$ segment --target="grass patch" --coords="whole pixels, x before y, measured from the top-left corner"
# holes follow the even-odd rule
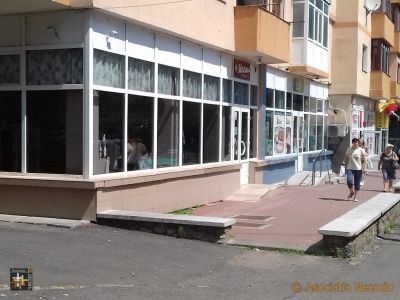
[[[280,248],[275,251],[279,252],[277,253],[288,254],[305,255],[305,251],[300,249],[281,248]]]
[[[168,212],[168,214],[185,215],[192,215],[194,210],[197,208],[204,206],[202,205],[199,205],[189,208],[180,209],[171,211],[172,212]]]
[[[384,229],[384,234],[386,234],[391,233],[396,226],[396,225],[394,221],[392,221],[388,223]]]

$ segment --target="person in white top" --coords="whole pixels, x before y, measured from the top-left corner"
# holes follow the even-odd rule
[[[347,185],[350,192],[347,198],[349,200],[353,199],[356,203],[358,201],[357,194],[360,189],[360,181],[361,183],[363,169],[366,170],[366,154],[364,149],[359,146],[359,138],[352,138],[352,146],[347,149],[345,157],[345,161],[347,181]]]

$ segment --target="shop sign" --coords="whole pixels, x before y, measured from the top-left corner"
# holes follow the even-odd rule
[[[389,117],[382,111],[384,106],[387,104],[385,103],[378,103],[377,105],[377,109],[375,113],[375,126],[376,128],[385,129],[389,128]]]
[[[250,80],[250,73],[251,69],[250,67],[250,63],[248,63],[238,59],[234,59],[234,77],[237,78],[245,80]]]
[[[299,78],[294,78],[293,81],[293,92],[298,93],[304,93],[304,80]]]

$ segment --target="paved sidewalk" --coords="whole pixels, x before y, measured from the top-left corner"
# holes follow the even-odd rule
[[[234,201],[226,201],[210,204],[196,209],[193,215],[206,216],[229,217],[237,218],[237,222],[232,228],[231,232],[232,238],[229,244],[251,246],[262,248],[286,248],[304,250],[311,250],[313,246],[317,246],[322,240],[322,236],[318,232],[319,228],[381,192],[383,187],[381,172],[374,171],[365,176],[365,183],[358,195],[359,202],[347,201],[348,189],[343,176],[338,184],[328,184],[322,183],[316,187],[308,186],[286,186],[270,191],[258,202]]]

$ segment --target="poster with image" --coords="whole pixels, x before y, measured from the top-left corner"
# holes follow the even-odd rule
[[[292,151],[292,139],[293,121],[291,115],[287,115],[286,118],[286,123],[285,132],[286,130],[285,144],[286,154],[290,154]]]
[[[276,114],[274,120],[274,154],[278,155],[283,154],[284,154],[285,148],[285,119],[284,115]]]

